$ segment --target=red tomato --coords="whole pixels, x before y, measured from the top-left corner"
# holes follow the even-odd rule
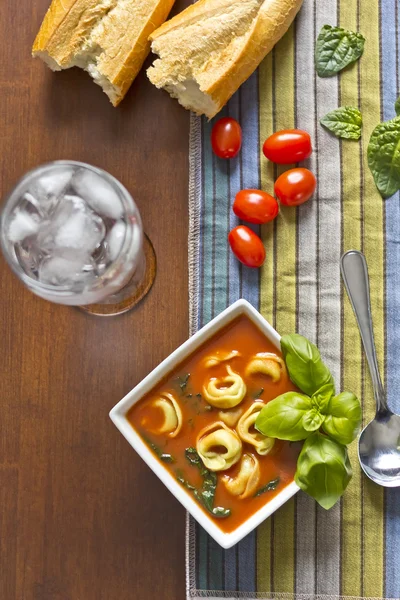
[[[276,180],[274,190],[281,203],[288,206],[295,206],[305,203],[313,194],[316,187],[316,179],[313,173],[307,169],[303,168],[295,168],[285,172]]]
[[[235,157],[240,151],[242,140],[242,131],[238,122],[232,118],[222,118],[213,125],[211,136],[211,142],[213,151],[218,157],[227,159]]]
[[[265,257],[265,249],[261,239],[252,230],[245,226],[241,225],[231,230],[228,236],[228,240],[235,257],[245,265],[249,267],[259,267],[264,263]]]
[[[241,219],[252,223],[259,224],[266,223],[272,220],[278,215],[279,209],[278,203],[274,197],[264,191],[253,189],[246,189],[238,192],[233,203],[233,212]]]
[[[306,159],[312,154],[312,147],[310,135],[306,132],[302,130],[293,129],[291,130],[282,130],[275,133],[265,140],[263,147],[263,154],[271,161],[280,164],[286,164],[295,163]]]

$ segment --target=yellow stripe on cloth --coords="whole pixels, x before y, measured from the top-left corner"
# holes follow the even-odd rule
[[[267,249],[267,264],[261,274],[260,306],[264,315],[270,321],[273,313],[272,322],[280,333],[296,331],[296,211],[291,208],[281,207],[280,214],[275,224],[265,227],[263,234]],[[294,127],[295,84],[294,79],[294,30],[292,26],[289,31],[277,45],[271,59],[267,59],[260,69],[260,95],[262,110],[260,116],[260,134],[262,141],[274,131]],[[271,518],[269,523],[265,524],[260,528],[258,536],[258,550],[264,566],[269,554],[264,546],[271,541],[272,551],[270,568],[262,572],[262,567],[258,566],[258,589],[294,593],[295,563],[295,554],[294,501],[290,501]],[[271,167],[262,166],[262,187],[272,194],[273,186]],[[268,85],[274,96],[267,103]],[[275,110],[275,121],[273,124],[271,114]],[[262,164],[265,159],[261,158]]]
[[[381,371],[384,374],[383,366],[385,330],[384,319],[384,248],[385,238],[384,215],[384,204],[376,188],[367,163],[367,146],[372,130],[381,121],[380,108],[380,60],[379,25],[380,21],[379,2],[370,2],[370,0],[360,0],[360,30],[366,38],[364,54],[360,61],[361,99],[361,111],[363,115],[363,142],[364,198],[363,207],[364,213],[363,248],[368,264],[370,278],[371,304],[374,322],[375,338]],[[363,561],[364,583],[362,592],[364,596],[377,597],[383,596],[384,532],[384,490],[364,477],[363,482]],[[371,382],[365,361],[364,362],[364,417],[367,422],[374,417],[375,409]]]
[[[362,558],[361,554],[362,540],[361,528],[362,516],[362,476],[358,460],[357,441],[349,447],[349,455],[353,470],[353,477],[342,499],[341,593],[345,596],[362,596]],[[362,225],[361,190],[362,181],[361,172],[361,143],[351,142],[344,140],[341,144],[342,196],[342,250],[360,249]],[[361,400],[362,394],[362,385],[361,368],[362,360],[361,341],[353,311],[344,289],[341,290],[343,295],[342,330],[342,376],[341,389],[353,391]],[[359,106],[359,70],[357,64],[345,70],[340,74],[340,95],[339,104],[343,106]],[[340,26],[357,32],[358,15],[357,0],[340,0]]]

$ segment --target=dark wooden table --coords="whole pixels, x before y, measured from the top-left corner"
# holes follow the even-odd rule
[[[13,277],[1,257],[0,376],[0,600],[179,600],[184,598],[184,510],[150,471],[113,426],[107,415],[111,407],[188,336],[187,252],[188,114],[164,93],[152,87],[142,71],[119,109],[114,109],[100,89],[79,69],[53,74],[41,61],[30,59],[31,46],[49,0],[9,0],[2,5],[0,29],[1,198],[23,173],[35,165],[54,159],[75,159],[101,166],[120,179],[133,194],[158,255],[158,275],[151,294],[136,310],[118,318],[92,318],[76,309],[52,305],[33,296]],[[185,0],[177,0],[175,11],[183,8]]]

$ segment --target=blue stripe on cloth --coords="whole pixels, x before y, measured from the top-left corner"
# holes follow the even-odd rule
[[[400,373],[397,362],[400,354],[400,202],[399,193],[386,201],[386,296],[387,320],[386,324],[387,338],[386,342],[387,352],[387,363],[386,386],[389,404],[392,410],[400,413]],[[383,0],[381,6],[382,31],[383,33],[381,45],[383,90],[383,120],[389,120],[395,116],[394,105],[398,92],[398,45],[396,34],[400,29],[396,21],[399,17],[399,11],[396,5],[397,0]],[[400,555],[399,551],[400,529],[400,489],[386,489],[386,597],[400,598]]]
[[[228,232],[227,227],[230,208],[229,187],[229,160],[220,159],[214,155],[214,176],[215,180],[214,191],[214,263],[214,282],[211,292],[214,298],[213,305],[214,305],[213,318],[221,312],[228,306],[228,284],[229,248],[227,242],[227,238]],[[220,119],[228,114],[226,109],[219,116]]]
[[[204,180],[204,207],[202,225],[202,249],[203,263],[202,284],[199,288],[203,291],[200,294],[202,301],[202,313],[199,325],[203,326],[212,319],[212,308],[213,296],[212,292],[213,276],[212,260],[213,256],[213,242],[212,238],[213,230],[213,194],[214,184],[213,161],[213,155],[209,141],[211,133],[212,124],[203,120],[203,152],[204,164],[203,168],[205,173]]]

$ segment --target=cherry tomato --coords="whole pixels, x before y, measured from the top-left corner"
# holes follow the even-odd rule
[[[218,157],[227,159],[235,157],[240,151],[242,140],[242,131],[240,125],[234,118],[222,118],[215,123],[212,129],[211,136],[211,142],[213,151]]]
[[[274,197],[264,191],[253,189],[246,189],[238,192],[233,203],[233,212],[241,219],[252,223],[259,224],[266,223],[274,219],[279,214],[279,207],[278,203]]]
[[[295,163],[306,159],[312,154],[312,147],[310,135],[306,132],[302,130],[293,129],[291,130],[282,130],[275,133],[265,140],[263,147],[263,154],[271,161],[280,164],[286,164]]]
[[[249,267],[259,267],[264,263],[265,257],[265,249],[261,240],[252,230],[245,226],[241,225],[231,230],[228,236],[228,240],[232,250],[237,259],[245,265]]]
[[[295,206],[305,203],[313,194],[316,187],[316,179],[313,173],[307,169],[303,168],[296,168],[287,171],[280,175],[276,181],[274,189],[276,195],[282,204],[289,206]]]

